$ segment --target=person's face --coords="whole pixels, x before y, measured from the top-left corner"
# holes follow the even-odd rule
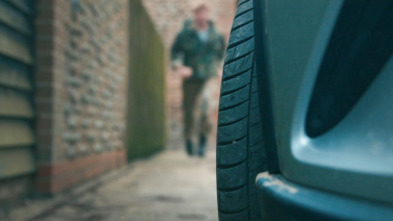
[[[199,9],[194,12],[194,18],[196,23],[201,24],[207,23],[209,20],[209,11],[208,9],[203,7]]]

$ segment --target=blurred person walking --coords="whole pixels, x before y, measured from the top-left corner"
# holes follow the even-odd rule
[[[219,65],[223,57],[225,48],[224,37],[215,27],[213,21],[210,20],[210,8],[207,1],[197,0],[193,0],[193,19],[189,19],[184,22],[184,27],[177,36],[171,50],[172,68],[183,77],[183,112],[185,128],[184,133],[186,144],[186,151],[191,156],[194,152],[194,145],[191,138],[195,135],[199,136],[199,140],[197,153],[200,157],[204,156],[208,138],[211,128],[210,120],[208,114],[208,99],[202,99],[203,91],[207,81],[211,78],[217,76]]]

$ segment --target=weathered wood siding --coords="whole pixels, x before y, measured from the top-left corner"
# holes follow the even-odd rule
[[[0,181],[2,180],[33,173],[35,169],[35,161],[33,151],[35,140],[33,127],[35,112],[33,106],[32,98],[34,93],[32,80],[33,76],[34,55],[33,50],[33,16],[34,0],[0,0]]]

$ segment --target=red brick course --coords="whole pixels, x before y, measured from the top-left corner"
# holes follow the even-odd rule
[[[35,189],[42,193],[54,193],[62,191],[73,186],[74,185],[90,179],[108,171],[122,167],[126,164],[125,150],[120,150],[118,151],[114,151],[97,155],[93,155],[82,158],[70,160],[69,161],[40,165],[37,172],[37,179]]]

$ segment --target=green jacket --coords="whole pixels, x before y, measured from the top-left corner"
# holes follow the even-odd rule
[[[171,59],[173,63],[181,64],[193,68],[193,74],[190,78],[192,79],[205,80],[216,75],[218,66],[224,54],[225,46],[223,35],[218,32],[214,26],[213,22],[209,22],[211,27],[208,30],[208,38],[205,43],[201,41],[196,30],[193,26],[193,20],[187,20],[182,31],[177,36],[171,50]]]

